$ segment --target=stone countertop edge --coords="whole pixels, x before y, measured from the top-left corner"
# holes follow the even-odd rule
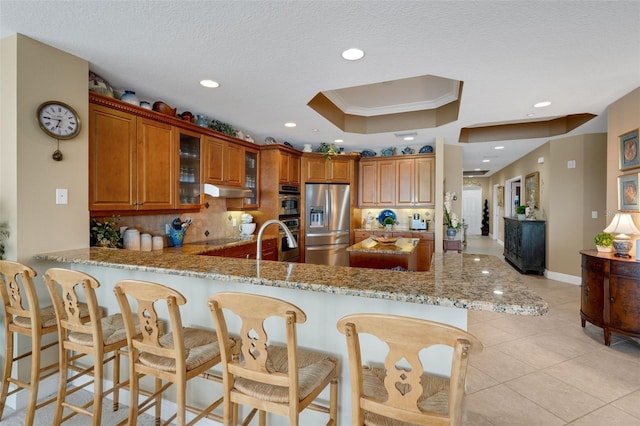
[[[33,257],[40,260],[167,274],[223,281],[233,281],[258,285],[352,296],[475,310],[499,312],[518,315],[544,315],[548,309],[547,303],[534,292],[523,284],[517,272],[497,256],[450,253],[435,253],[431,270],[427,272],[411,272],[308,264],[194,255],[215,249],[210,246],[184,245],[182,254],[175,247],[157,251],[145,252],[94,247],[40,254]],[[503,294],[495,294],[498,289]]]

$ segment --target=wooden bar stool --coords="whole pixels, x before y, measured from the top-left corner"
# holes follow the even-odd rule
[[[466,372],[470,353],[482,351],[482,345],[479,340],[469,333],[453,326],[425,320],[394,315],[374,314],[356,314],[343,317],[337,324],[338,331],[346,335],[351,379],[352,425],[386,426],[415,424],[420,425],[461,425]],[[420,351],[435,345],[444,345],[454,348],[450,379],[426,373],[420,357]],[[363,354],[371,362],[381,362],[381,367],[362,366],[360,334],[374,335],[389,347],[385,360],[375,360],[371,354]]]
[[[83,272],[59,268],[51,268],[45,273],[44,278],[55,309],[60,344],[59,357],[59,365],[60,377],[57,398],[57,404],[53,424],[57,425],[80,413],[92,417],[92,425],[101,425],[102,398],[113,393],[113,410],[118,411],[120,387],[126,386],[128,382],[120,383],[120,350],[127,344],[123,318],[120,313],[104,316],[96,298],[95,289],[101,285],[95,278]],[[93,400],[81,406],[70,403],[67,397],[80,390],[93,382]],[[113,362],[113,386],[105,390],[103,385],[104,369],[109,362]],[[93,376],[92,380],[77,386],[68,385],[84,376]],[[80,299],[86,300],[89,316],[81,317]],[[71,409],[71,413],[63,417],[64,408]],[[82,365],[77,361],[87,359],[88,365]],[[68,370],[77,373],[69,378]]]
[[[234,357],[229,347],[224,347],[222,353],[224,392],[224,426],[235,425],[238,419],[238,404],[254,407],[241,424],[247,425],[259,410],[260,426],[266,424],[266,411],[287,417],[290,425],[299,425],[299,412],[307,408],[330,414],[327,425],[337,425],[337,404],[338,360],[321,353],[297,348],[296,324],[306,322],[306,314],[297,306],[275,298],[243,293],[219,293],[209,297],[209,304],[216,327],[219,341],[228,341],[229,333],[223,310],[227,310],[238,316],[243,323],[238,331],[241,339],[241,357]],[[270,345],[265,322],[270,317],[283,317],[286,331],[286,345]],[[330,384],[330,399],[328,407],[314,402],[320,393]]]
[[[130,382],[131,400],[129,410],[129,425],[135,426],[139,414],[154,406],[156,407],[156,424],[160,424],[160,405],[163,392],[175,384],[177,412],[163,424],[168,424],[176,418],[178,426],[186,425],[185,409],[198,415],[187,424],[193,424],[205,416],[221,421],[221,417],[211,413],[223,402],[221,397],[203,410],[187,406],[186,393],[186,382],[198,376],[221,383],[221,378],[208,372],[211,368],[220,363],[220,350],[216,333],[212,330],[183,327],[179,308],[186,303],[185,297],[177,291],[161,284],[132,280],[122,280],[116,284],[114,291],[124,317],[130,354]],[[139,381],[142,376],[151,376],[156,378],[155,392],[138,406]],[[162,326],[156,310],[166,308],[169,314],[170,332],[162,334]],[[134,322],[137,318],[141,322],[140,330],[134,329]],[[233,340],[228,340],[224,347],[234,347]]]
[[[26,411],[25,424],[31,426],[33,423],[36,410],[55,401],[53,397],[36,405],[39,381],[59,372],[57,361],[44,367],[41,366],[42,351],[54,346],[59,342],[55,341],[42,345],[42,336],[57,332],[57,324],[53,306],[40,307],[38,297],[33,279],[37,274],[35,270],[23,264],[9,261],[0,260],[0,294],[4,306],[5,355],[2,379],[2,389],[0,395],[0,420],[3,413],[7,397],[25,389],[29,391],[29,396]],[[13,363],[31,356],[30,379],[28,383],[12,377]],[[31,350],[14,356],[14,340],[16,334],[27,336],[31,338]],[[85,304],[82,310],[84,316],[89,315]],[[13,390],[9,391],[10,383],[15,386]]]

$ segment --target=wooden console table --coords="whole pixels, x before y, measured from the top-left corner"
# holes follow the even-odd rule
[[[611,331],[635,337],[640,337],[640,263],[634,259],[622,259],[608,253],[600,253],[595,250],[585,250],[580,252],[582,256],[582,272],[581,323],[584,328],[587,321],[599,327],[603,328],[605,345],[609,346],[611,342]]]

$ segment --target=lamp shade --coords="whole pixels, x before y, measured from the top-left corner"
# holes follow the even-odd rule
[[[607,228],[604,229],[604,232],[616,234],[628,234],[626,235],[640,234],[640,230],[636,227],[633,221],[631,214],[627,213],[616,213],[613,219]]]

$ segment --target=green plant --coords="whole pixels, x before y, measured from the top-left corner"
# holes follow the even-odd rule
[[[211,129],[227,135],[235,137],[237,132],[237,128],[236,130],[232,125],[214,119],[209,123],[208,127]]]
[[[458,230],[462,229],[462,225],[460,222],[456,213],[451,212],[451,201],[457,199],[455,192],[446,192],[444,199],[444,223],[448,228],[452,228]]]
[[[338,150],[334,144],[321,143],[317,151],[322,153],[326,156],[328,160],[331,160],[331,156],[336,155],[338,154]]]
[[[93,246],[115,248],[122,248],[122,243],[121,236],[118,228],[117,227],[117,219],[115,216],[102,221],[95,219],[91,219],[90,234],[90,245]]]
[[[482,225],[481,229],[482,235],[488,235],[489,231],[489,213],[488,200],[486,199],[485,198],[482,216]]]
[[[598,234],[594,237],[594,241],[597,246],[607,247],[612,246],[614,238],[613,235],[608,233],[603,232]]]
[[[521,205],[516,208],[516,213],[519,214],[526,214],[526,210],[527,206],[523,205]]]
[[[383,222],[384,225],[391,225],[395,224],[395,221],[390,217],[386,217]]]
[[[1,223],[0,224],[0,259],[4,259],[5,247],[4,242],[8,239],[10,232],[9,234],[9,229],[8,222],[3,222]]]

